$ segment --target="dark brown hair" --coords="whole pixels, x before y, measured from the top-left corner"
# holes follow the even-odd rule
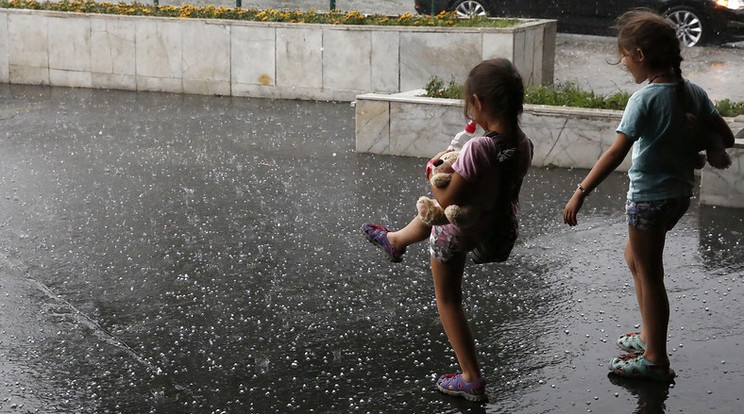
[[[465,82],[464,89],[464,115],[469,118],[470,109],[473,103],[473,95],[477,95],[483,105],[483,109],[490,117],[503,119],[510,124],[511,132],[517,131],[519,124],[519,117],[523,110],[524,98],[524,88],[522,78],[514,66],[509,60],[502,58],[497,58],[482,61],[471,70]]]
[[[676,31],[667,20],[653,11],[646,9],[635,9],[625,13],[618,18],[616,28],[618,32],[617,41],[619,54],[634,53],[638,48],[642,51],[649,68],[656,71],[671,70],[677,79],[677,92],[681,100],[685,101],[685,95],[684,80],[682,76],[681,67],[682,58],[679,40],[676,35]]]

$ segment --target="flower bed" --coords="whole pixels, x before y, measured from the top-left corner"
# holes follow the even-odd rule
[[[80,13],[26,9],[0,8],[0,81],[11,83],[277,98],[352,101],[356,95],[369,92],[394,93],[418,87],[433,76],[462,79],[470,68],[486,57],[501,56],[512,59],[530,84],[552,83],[555,48],[555,21],[523,19],[509,27],[446,27],[355,24],[286,23],[269,20],[293,17],[277,12],[254,13],[254,18],[267,21],[161,17],[87,13],[85,7],[98,7],[89,2],[69,2],[67,6],[80,5]],[[197,9],[186,6],[179,8],[112,5],[100,5],[131,14],[154,10],[191,16],[205,14],[224,17],[222,8]],[[344,14],[346,20],[362,19],[361,14]]]
[[[28,0],[0,0],[0,8],[23,9],[84,13],[166,17],[223,19],[266,22],[356,25],[394,26],[451,27],[510,27],[520,23],[519,19],[498,18],[492,19],[479,16],[474,16],[468,19],[460,19],[455,12],[442,12],[435,16],[425,15],[413,15],[407,12],[396,16],[391,16],[375,14],[371,15],[355,11],[332,10],[326,13],[318,13],[314,8],[309,11],[293,10],[268,10],[219,7],[211,5],[200,7],[185,4],[178,7],[167,5],[161,6],[156,4],[96,2],[92,0],[64,1],[55,2]]]

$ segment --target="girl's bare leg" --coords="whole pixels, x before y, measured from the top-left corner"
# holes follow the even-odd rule
[[[634,283],[637,301],[641,315],[643,314],[643,286],[640,280],[636,267],[636,265],[629,238],[626,243],[625,250],[625,257],[628,267],[632,274]],[[645,337],[645,332],[640,332],[641,341],[646,342]]]
[[[402,248],[407,246],[427,239],[431,231],[431,228],[422,222],[418,217],[414,217],[409,224],[400,230],[388,232],[387,235],[388,242],[396,248]]]
[[[656,232],[642,231],[629,226],[629,245],[635,270],[636,287],[640,287],[638,296],[642,319],[643,333],[646,345],[644,356],[650,361],[657,364],[664,365],[668,363],[668,357],[666,343],[669,320],[669,304],[666,289],[664,284],[663,253],[665,241],[665,232]]]
[[[454,259],[447,263],[442,263],[432,258],[431,263],[437,307],[444,330],[454,351],[461,369],[463,378],[470,383],[481,378],[481,372],[478,364],[473,336],[462,305],[462,279],[465,262],[465,257],[457,260]]]

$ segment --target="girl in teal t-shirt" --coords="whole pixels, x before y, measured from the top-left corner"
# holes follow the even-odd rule
[[[617,345],[628,354],[610,360],[609,369],[617,375],[670,381],[676,376],[670,365],[666,345],[669,316],[669,303],[664,283],[663,254],[666,235],[689,207],[700,140],[714,142],[710,133],[703,133],[699,125],[718,136],[721,147],[733,147],[733,134],[723,118],[716,112],[703,90],[682,78],[680,64],[682,60],[676,32],[664,18],[650,11],[633,10],[624,14],[618,20],[618,48],[622,63],[637,83],[648,81],[647,85],[631,97],[611,148],[603,154],[576,190],[564,210],[564,222],[572,226],[577,225],[577,217],[586,196],[617,168],[632,147],[632,166],[629,171],[630,185],[626,207],[629,234],[625,249],[625,258],[634,280],[642,324],[642,332],[632,332],[618,337]]]

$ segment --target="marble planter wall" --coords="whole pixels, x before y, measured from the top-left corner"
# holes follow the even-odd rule
[[[732,159],[732,164],[728,169],[722,170],[716,170],[707,165],[703,170],[701,177],[700,202],[703,204],[740,208],[744,208],[744,139],[737,139],[734,148],[727,151]]]
[[[165,18],[85,14],[9,9],[0,9],[0,81],[11,83],[261,97],[352,101],[358,94],[370,92],[393,93],[422,87],[435,75],[445,80],[464,78],[471,67],[484,58],[499,56],[512,59],[529,84],[553,83],[556,26],[553,20],[530,20],[508,29],[484,28],[441,28],[321,25],[247,22],[224,20]]]
[[[454,134],[462,130],[465,123],[460,100],[418,97],[424,90],[415,90],[392,95],[372,94],[359,95],[355,102],[356,124],[356,150],[360,152],[421,157],[431,157],[446,148]],[[574,108],[525,105],[521,126],[535,144],[534,166],[552,166],[572,168],[591,168],[602,153],[610,147],[616,136],[615,130],[621,118],[622,111],[597,110]],[[701,174],[700,202],[704,204],[744,208],[744,138],[744,116],[726,120],[737,136],[735,148],[728,150],[733,162],[727,170],[717,170],[707,166]],[[630,154],[617,170],[626,171],[630,166]]]
[[[432,156],[445,148],[454,134],[462,130],[465,124],[461,100],[437,99],[418,97],[423,91],[419,90],[393,95],[367,94],[358,96],[356,102],[356,148],[358,152],[426,157]],[[621,111],[597,110],[526,105],[522,118],[522,126],[525,132],[532,140],[535,146],[533,165],[544,166],[591,168],[601,153],[611,145],[616,135],[615,130],[620,121]],[[630,156],[620,166],[621,171],[630,167]]]

